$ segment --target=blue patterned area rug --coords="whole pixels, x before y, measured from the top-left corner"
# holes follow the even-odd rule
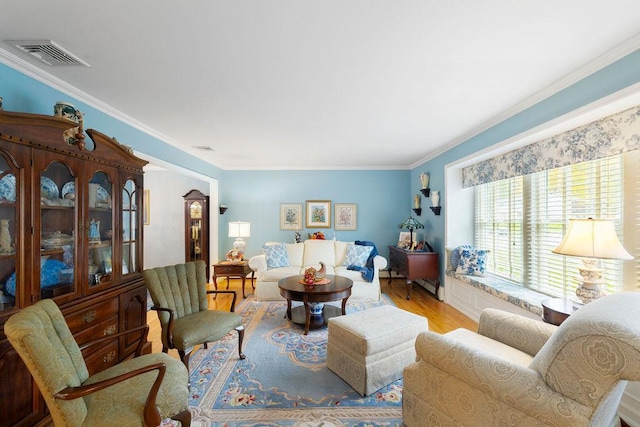
[[[243,427],[252,426],[312,427],[355,426],[402,426],[401,401],[402,379],[393,383],[367,397],[362,397],[326,366],[327,328],[313,330],[305,337],[302,326],[290,324],[284,317],[286,309],[286,302],[258,302],[251,296],[239,304],[235,311],[244,317],[245,341],[243,350],[247,358],[239,361],[237,350],[237,335],[235,331],[219,342],[210,344],[208,349],[199,348],[190,359],[191,385],[191,397],[189,405],[197,408],[200,416],[209,420],[213,426]],[[394,304],[383,294],[383,300],[373,303],[356,302],[347,304],[347,313],[363,310],[377,305]]]

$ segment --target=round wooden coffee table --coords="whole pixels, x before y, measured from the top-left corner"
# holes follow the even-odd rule
[[[280,294],[287,300],[287,307],[286,318],[294,323],[304,325],[305,329],[303,334],[307,335],[310,328],[317,328],[326,326],[329,318],[340,315],[345,315],[346,303],[351,294],[351,290],[353,283],[351,279],[340,276],[327,275],[326,278],[331,281],[329,284],[311,287],[298,283],[303,277],[302,275],[289,277],[279,280],[278,285],[280,290]],[[324,302],[336,301],[342,299],[342,308],[324,304]],[[292,301],[298,301],[303,303],[303,306],[296,307],[292,309]]]

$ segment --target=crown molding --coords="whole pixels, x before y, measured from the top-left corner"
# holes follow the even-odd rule
[[[54,76],[35,65],[0,47],[0,62],[29,77],[84,103],[109,116],[134,128],[191,155],[197,156],[184,150],[184,147],[176,141],[138,121],[132,117],[120,111],[106,103],[98,99]]]

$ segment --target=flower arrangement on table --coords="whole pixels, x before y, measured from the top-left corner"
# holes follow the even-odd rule
[[[316,240],[325,240],[325,234],[320,231],[318,231],[312,234],[310,232],[308,235],[309,239]]]
[[[242,253],[241,253],[236,249],[232,249],[226,253],[226,259],[229,261],[242,261],[244,258]]]

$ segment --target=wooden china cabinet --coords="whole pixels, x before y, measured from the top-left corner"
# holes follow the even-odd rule
[[[209,279],[209,196],[205,196],[200,190],[193,189],[183,196],[185,205],[184,207],[185,215],[185,262],[191,261],[204,260],[206,264],[206,274]]]
[[[62,118],[31,114],[0,111],[0,408],[0,426],[46,425],[50,421],[45,404],[30,374],[6,338],[3,325],[11,315],[41,299],[51,298],[59,305],[78,344],[145,324],[147,296],[142,274],[142,217],[143,167],[147,162],[134,156],[126,147],[100,132],[88,129],[86,139],[80,125]],[[84,354],[89,371],[94,373],[116,364],[124,353],[132,349],[133,340],[115,338],[96,351]],[[150,342],[145,349],[150,352]]]

